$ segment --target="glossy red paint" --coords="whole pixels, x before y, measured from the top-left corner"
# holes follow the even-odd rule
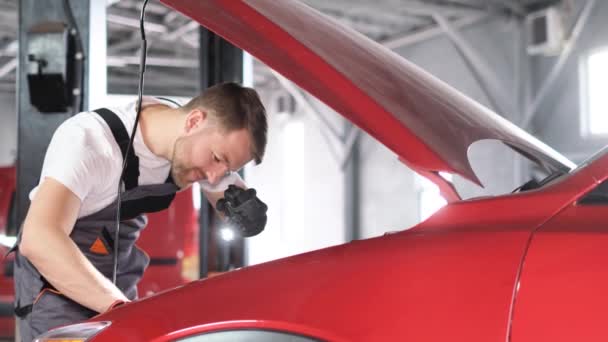
[[[472,181],[479,183],[468,161],[467,152],[470,145],[479,140],[496,139],[523,150],[536,157],[549,169],[567,169],[574,165],[565,158],[527,133],[396,54],[337,22],[308,7],[300,1],[250,0],[227,1],[223,0],[196,1],[180,0],[161,0],[166,4],[190,17],[256,57],[312,94],[384,144],[402,158],[421,170],[454,172]]]
[[[13,338],[15,331],[15,324],[12,313],[14,297],[14,287],[12,277],[8,277],[6,273],[10,264],[14,259],[11,257],[3,258],[8,251],[8,249],[0,245],[0,338]]]
[[[151,258],[150,266],[146,271],[138,287],[140,296],[146,296],[163,290],[181,285],[198,278],[199,241],[198,236],[198,213],[193,203],[192,187],[177,194],[171,206],[162,212],[148,214],[149,222],[138,240],[138,244]],[[195,267],[196,271],[188,269]]]
[[[98,320],[113,320],[113,326],[94,340],[106,341],[127,338],[131,340],[146,341],[197,325],[245,320],[290,323],[333,334],[344,340],[357,341],[419,340],[423,337],[457,336],[470,341],[505,341],[513,283],[528,236],[527,231],[481,233],[415,234],[401,233],[340,246],[245,269],[201,282],[119,309],[108,315],[98,316]],[[240,327],[264,327],[254,322]],[[309,335],[309,330],[291,331]],[[137,318],[145,312],[145,319]],[[152,321],[159,322],[150,327]]]
[[[9,210],[11,205],[16,182],[16,176],[14,167],[0,167],[0,234],[6,234],[6,229],[8,221]]]
[[[605,319],[608,315],[608,296],[606,292],[608,285],[608,274],[605,269],[608,264],[608,245],[607,206],[577,206],[573,205],[544,226],[534,235],[526,258],[516,305],[513,326],[513,341],[604,341],[608,338],[608,327]]]
[[[608,314],[608,296],[605,291],[608,286],[608,255],[605,251],[608,247],[608,206],[582,204],[574,202],[535,232],[526,256],[515,306],[512,337],[514,341],[606,341],[608,337],[608,329],[605,318]],[[608,158],[603,159],[591,170],[584,170],[599,182],[607,180]]]
[[[12,310],[14,298],[14,287],[12,279],[10,275],[11,264],[13,260],[13,256],[4,257],[9,249],[0,244],[0,338],[10,338],[14,336],[15,323],[12,314]],[[14,167],[2,167],[0,170],[0,235],[6,235],[8,220],[15,187],[15,171]]]
[[[608,307],[602,294],[608,279],[603,247],[607,241],[594,235],[605,231],[598,224],[608,219],[608,211],[598,208],[576,206],[577,200],[608,177],[608,153],[585,168],[564,176],[543,188],[525,193],[478,199],[449,204],[428,220],[409,230],[312,252],[238,270],[222,276],[192,283],[181,288],[122,307],[93,319],[113,321],[112,326],[96,337],[93,341],[108,341],[127,338],[133,341],[165,341],[194,332],[246,328],[282,330],[334,341],[408,341],[538,341],[554,334],[545,334],[558,321],[560,325],[559,333],[573,341],[576,334],[604,340],[608,338],[608,330],[602,328],[602,318]],[[560,234],[542,244],[543,235],[552,234],[557,221]],[[577,330],[590,327],[596,328],[589,331]]]

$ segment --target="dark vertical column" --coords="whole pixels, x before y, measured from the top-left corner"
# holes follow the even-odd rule
[[[344,205],[345,239],[346,241],[350,241],[362,238],[362,235],[360,225],[360,199],[360,164],[359,147],[360,135],[353,144],[350,156],[343,168],[344,176]],[[349,130],[358,129],[350,123],[346,121],[346,133],[349,133]]]
[[[222,82],[233,82],[242,83],[243,79],[243,52],[231,44],[207,29],[201,27],[199,32],[200,42],[200,68],[201,90]],[[220,260],[218,267],[220,271],[227,267],[226,255],[233,256],[231,263],[240,267],[243,263],[243,240],[238,240],[232,241],[230,245],[224,244],[218,244],[210,240],[212,224],[214,221],[214,211],[207,201],[203,201],[199,214],[200,232],[199,236],[200,238],[200,274],[201,278],[206,277],[209,271],[208,266],[210,260]],[[217,248],[210,249],[210,243],[214,243]],[[216,255],[210,255],[212,249]]]
[[[30,104],[30,98],[27,80],[27,75],[30,65],[27,48],[30,36],[28,32],[34,25],[51,21],[68,23],[68,17],[64,11],[63,0],[19,0],[19,22],[18,26],[19,52],[19,64],[17,80],[18,143],[17,164],[17,191],[16,195],[17,217],[17,225],[21,225],[29,207],[28,193],[38,182],[45,152],[48,144],[56,128],[66,119],[72,115],[71,111],[58,113],[41,113]],[[89,26],[89,0],[70,0],[71,7],[79,30],[86,56],[88,56]],[[88,63],[85,59],[84,76],[86,86],[88,77]],[[57,48],[57,44],[52,44],[47,48],[52,49]],[[84,107],[87,108],[87,97],[84,96]]]

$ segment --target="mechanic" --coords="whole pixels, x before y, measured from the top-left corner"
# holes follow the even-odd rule
[[[79,113],[61,124],[54,134],[45,156],[39,183],[30,193],[31,204],[19,236],[15,267],[16,312],[23,341],[28,341],[54,327],[81,321],[137,298],[137,285],[150,259],[134,245],[147,220],[143,213],[158,211],[168,207],[176,192],[198,181],[210,203],[215,206],[218,200],[230,194],[232,214],[247,236],[259,233],[266,223],[266,206],[257,198],[253,189],[244,190],[245,184],[236,172],[253,159],[257,165],[263,159],[267,138],[267,122],[265,109],[255,90],[233,83],[225,83],[211,87],[180,108],[151,97],[143,97],[140,121],[131,151],[126,157],[129,132],[136,119],[137,111],[135,102],[123,107]],[[118,182],[122,181],[119,240],[115,242]],[[117,267],[113,261],[114,243],[119,245]],[[123,174],[123,159],[127,165]]]

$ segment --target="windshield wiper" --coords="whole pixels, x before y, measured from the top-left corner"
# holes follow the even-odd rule
[[[568,172],[560,171],[556,171],[543,179],[539,181],[535,179],[534,178],[528,181],[519,187],[513,190],[512,193],[521,192],[537,189],[542,187],[548,183],[558,178],[567,173]]]

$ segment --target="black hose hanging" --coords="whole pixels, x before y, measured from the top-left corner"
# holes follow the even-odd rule
[[[131,134],[129,143],[126,150],[125,156],[128,156],[132,147],[138,124],[141,112],[143,88],[144,84],[144,75],[146,63],[147,44],[145,34],[144,26],[145,8],[148,0],[144,0],[141,12],[140,21],[140,29],[142,41],[141,46],[141,54],[139,75],[138,94],[137,106],[136,107],[137,113],[134,125]],[[116,224],[113,267],[113,283],[116,284],[118,263],[119,239],[121,205],[122,181],[127,163],[127,158],[125,157],[123,161],[123,165],[118,184],[117,195]]]

